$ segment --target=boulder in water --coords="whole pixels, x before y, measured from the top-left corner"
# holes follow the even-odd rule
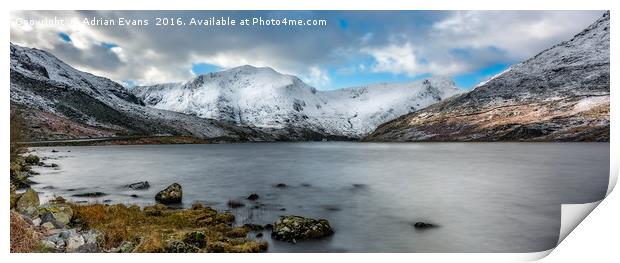
[[[259,195],[255,193],[253,193],[249,195],[246,199],[253,201],[257,200],[258,198],[259,200]]]
[[[165,204],[174,204],[181,203],[182,201],[182,187],[178,183],[174,183],[163,190],[157,193],[156,197],[155,195],[155,200],[160,203]]]
[[[282,216],[273,224],[273,228],[271,236],[273,239],[295,243],[297,240],[323,238],[334,233],[328,221],[324,219],[314,219],[291,215],[289,216]]]

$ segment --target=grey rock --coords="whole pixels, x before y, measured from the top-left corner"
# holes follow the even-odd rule
[[[273,239],[297,243],[298,240],[322,238],[333,234],[334,232],[327,220],[323,219],[314,219],[291,215],[292,216],[282,216],[274,223],[271,236]]]
[[[105,196],[108,194],[101,192],[89,192],[85,193],[81,193],[72,195],[72,196],[77,197],[87,197],[92,198]]]
[[[134,190],[144,190],[150,188],[150,183],[149,185],[148,181],[144,181],[142,182],[138,182],[127,185],[126,187],[130,188]]]
[[[437,227],[433,224],[424,222],[417,222],[413,224],[412,224],[415,228],[422,229]]]
[[[77,235],[77,233],[76,229],[68,229],[59,233],[59,237],[63,239],[68,239],[73,236]]]
[[[81,246],[85,244],[85,241],[82,235],[77,234],[70,236],[66,241],[66,246],[65,248],[67,252],[74,252]]]
[[[82,235],[84,238],[86,244],[98,244],[102,238],[102,234],[99,231],[92,229],[84,233],[82,233]]]
[[[80,246],[74,251],[77,253],[98,253],[101,251],[96,243],[87,243],[85,244]]]

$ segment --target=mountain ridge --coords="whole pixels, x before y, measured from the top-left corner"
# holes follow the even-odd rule
[[[506,71],[479,85],[471,91],[438,103],[425,109],[408,114],[378,126],[376,130],[363,140],[370,141],[515,141],[523,140],[532,141],[609,141],[609,100],[610,88],[609,57],[609,11],[602,17],[569,40],[557,44],[518,64],[512,66]]]
[[[359,138],[373,130],[377,125],[406,113],[426,106],[461,92],[450,79],[442,77],[435,77],[410,83],[375,84],[327,91],[320,91],[304,82],[297,76],[282,74],[269,67],[257,67],[246,65],[227,70],[200,75],[182,84],[167,84],[135,87],[131,92],[143,100],[148,106],[163,109],[255,127],[262,129],[303,129],[327,135],[348,138]]]
[[[11,111],[21,111],[28,123],[28,132],[34,140],[137,135],[180,135],[221,140],[271,140],[270,136],[249,128],[239,127],[218,121],[194,117],[172,112],[148,108],[144,106],[142,100],[136,97],[121,85],[106,78],[80,71],[63,62],[47,51],[19,46],[11,43],[10,84]]]

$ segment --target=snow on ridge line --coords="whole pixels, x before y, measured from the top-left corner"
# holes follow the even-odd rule
[[[133,90],[134,94],[142,98],[150,107],[174,111],[246,125],[269,128],[304,127],[337,135],[360,137],[370,132],[380,124],[400,116],[425,107],[451,96],[461,93],[452,80],[445,77],[434,77],[410,83],[380,84],[326,91],[319,91],[294,76],[282,74],[269,67],[258,68],[246,65],[224,71],[205,74],[196,77],[182,85],[156,85]]]

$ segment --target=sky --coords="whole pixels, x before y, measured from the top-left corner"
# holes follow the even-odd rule
[[[285,74],[295,75],[310,85],[322,90],[326,90],[389,82],[409,82],[433,76],[447,76],[452,78],[458,87],[468,89],[543,50],[572,37],[600,17],[604,11],[11,11],[11,43],[46,50],[77,69],[106,77],[128,86],[187,81],[198,75],[228,69],[247,64],[260,67],[267,66]],[[239,20],[257,18],[280,19],[325,20],[326,26],[239,26]],[[188,25],[191,18],[199,19],[229,17],[238,21],[236,26],[210,26]],[[111,19],[117,22],[116,26],[94,26],[83,23],[83,18]],[[156,26],[157,17],[179,19],[186,25],[170,26]],[[119,18],[149,20],[148,25],[136,26],[118,25]],[[24,24],[23,21],[49,19],[55,18],[67,20],[65,24]],[[76,17],[79,23],[67,23]]]

